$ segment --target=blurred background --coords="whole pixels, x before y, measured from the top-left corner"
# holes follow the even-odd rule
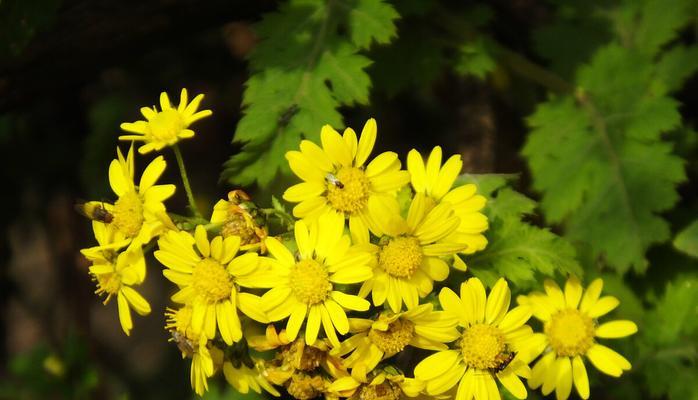
[[[107,166],[114,157],[120,122],[139,120],[139,107],[156,104],[162,90],[175,99],[183,86],[192,94],[205,93],[203,108],[214,110],[213,116],[196,123],[197,137],[181,144],[199,206],[207,211],[234,186],[219,179],[223,163],[241,147],[231,143],[241,112],[242,93],[249,74],[246,58],[259,42],[252,26],[280,4],[274,1],[196,0],[0,0],[0,286],[0,399],[191,399],[188,364],[168,340],[163,313],[173,288],[163,280],[155,261],[150,259],[149,278],[141,289],[155,311],[146,318],[135,316],[135,328],[127,338],[119,326],[115,301],[104,307],[96,296],[79,249],[94,245],[89,223],[72,208],[79,199],[112,200],[107,178]],[[374,62],[367,70],[372,82],[370,105],[340,108],[347,125],[359,130],[368,116],[378,118],[379,150],[392,149],[404,155],[412,146],[424,151],[439,143],[447,153],[461,153],[467,172],[521,173],[516,188],[535,198],[527,166],[520,154],[528,131],[525,120],[550,91],[531,78],[549,69],[565,79],[613,34],[611,26],[585,17],[586,3],[536,0],[497,0],[489,2],[440,2],[438,8],[468,15],[487,12],[486,37],[504,45],[511,52],[497,59],[482,59],[465,74],[451,66],[460,53],[448,45],[450,33],[438,15],[416,0],[394,5],[403,18],[397,22],[398,39],[390,46],[375,46],[366,54]],[[683,225],[696,206],[696,132],[686,133],[674,133],[675,151],[687,160],[688,181],[677,188],[682,199],[667,218],[672,224]],[[698,77],[692,75],[675,93],[685,126],[695,126],[698,107]],[[693,8],[692,22],[674,39],[688,46],[696,44],[698,6]],[[264,192],[254,185],[245,189],[265,199],[270,192],[278,195],[291,179],[281,175]],[[170,165],[161,182],[180,184],[172,153],[164,152]],[[179,189],[167,209],[184,211],[185,194]],[[667,255],[660,249],[649,255],[660,259]],[[139,159],[140,171],[152,155]],[[659,291],[667,277],[653,283]],[[639,286],[654,286],[648,278]]]

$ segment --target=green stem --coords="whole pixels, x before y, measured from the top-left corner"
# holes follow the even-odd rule
[[[174,144],[172,147],[174,151],[177,162],[185,191],[186,193],[190,209],[196,218],[202,218],[202,216],[198,209],[193,195],[184,163],[178,144]]]

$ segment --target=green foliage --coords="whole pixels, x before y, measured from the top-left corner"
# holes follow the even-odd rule
[[[552,276],[558,273],[563,275],[572,274],[581,275],[582,271],[575,258],[575,251],[570,243],[544,228],[539,228],[524,220],[526,216],[532,215],[536,206],[534,201],[506,186],[504,177],[495,175],[479,176],[466,175],[463,181],[476,183],[479,189],[488,199],[485,212],[489,220],[490,227],[486,235],[489,241],[486,249],[465,259],[470,271],[491,285],[501,275],[520,288],[529,288],[535,285],[541,275]]]
[[[359,53],[375,43],[388,43],[395,35],[394,21],[398,16],[393,7],[381,0],[336,0],[327,2],[319,0],[294,0],[280,7],[279,12],[267,15],[255,28],[261,40],[250,57],[251,76],[247,83],[243,99],[244,115],[237,127],[234,141],[243,145],[241,152],[235,155],[226,163],[222,177],[237,184],[248,185],[255,182],[262,186],[269,186],[279,170],[289,171],[283,154],[296,147],[303,137],[317,141],[321,127],[326,124],[339,128],[344,123],[337,109],[341,106],[367,103],[371,81],[365,70],[371,61]]]
[[[459,54],[458,59],[455,65],[455,71],[462,75],[471,75],[483,80],[486,75],[494,70],[496,63],[493,57],[492,52],[487,43],[484,39],[480,38],[463,45],[459,48]]]
[[[267,396],[250,391],[246,394],[239,393],[229,385],[226,384],[222,390],[219,385],[213,383],[209,385],[209,390],[201,397],[194,395],[191,400],[258,400],[268,398]]]
[[[695,220],[688,226],[678,233],[673,242],[675,248],[685,253],[694,257],[698,257],[698,220]]]
[[[672,154],[672,145],[662,138],[662,134],[679,127],[681,123],[677,102],[667,95],[667,90],[674,88],[690,74],[696,68],[680,66],[689,50],[676,50],[658,56],[652,52],[674,36],[665,32],[660,40],[653,44],[644,43],[641,47],[632,48],[613,43],[599,49],[588,64],[578,70],[576,83],[580,88],[576,94],[556,97],[540,105],[528,121],[532,130],[523,151],[528,160],[534,179],[534,188],[543,193],[542,208],[549,221],[563,224],[570,239],[591,244],[595,256],[604,256],[608,264],[621,273],[632,267],[641,272],[647,268],[645,253],[650,245],[666,241],[670,236],[668,223],[657,214],[671,208],[677,201],[676,184],[684,180],[683,160]]]
[[[35,1],[13,0],[0,1],[0,60],[19,55],[37,33],[49,26],[53,21],[57,10],[61,2],[60,0],[41,0]]]
[[[651,395],[657,397],[665,395],[671,400],[686,399],[698,399],[698,382],[694,379],[698,374],[698,277],[690,275],[681,277],[667,284],[663,297],[657,301],[652,310],[647,313],[644,325],[641,329],[643,346],[641,356],[644,363],[643,373]]]

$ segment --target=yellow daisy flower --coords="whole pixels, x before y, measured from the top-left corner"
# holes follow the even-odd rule
[[[522,399],[527,396],[527,390],[519,377],[529,378],[530,370],[525,360],[530,355],[528,347],[533,334],[531,328],[525,324],[531,315],[530,307],[522,306],[509,310],[511,293],[505,280],[501,279],[495,284],[488,297],[480,280],[475,277],[461,284],[459,298],[450,288],[443,288],[439,295],[440,302],[445,312],[458,319],[459,326],[463,328],[456,349],[441,351],[425,358],[414,369],[415,378],[426,383],[425,392],[432,396],[439,395],[458,385],[456,396],[457,400],[483,399],[498,400],[501,396],[494,377],[516,398]]]
[[[182,89],[180,96],[180,102],[177,108],[173,107],[166,92],[162,92],[160,96],[161,112],[155,107],[143,107],[139,110],[147,120],[140,120],[130,123],[122,123],[119,128],[134,135],[120,135],[119,140],[128,140],[145,142],[138,150],[140,154],[145,154],[154,150],[158,151],[165,147],[176,144],[179,140],[191,138],[195,135],[195,131],[188,129],[191,124],[200,119],[212,115],[212,110],[202,110],[197,112],[204,95],[199,93],[189,104],[187,89]]]
[[[307,139],[300,143],[300,151],[288,151],[286,157],[293,172],[304,181],[287,189],[282,197],[286,200],[297,204],[292,213],[298,218],[310,220],[327,213],[348,219],[351,233],[353,239],[361,238],[367,242],[369,229],[373,229],[372,221],[373,217],[367,206],[370,200],[383,202],[389,209],[398,210],[396,192],[409,181],[409,172],[400,169],[401,164],[395,152],[384,152],[365,165],[375,144],[377,128],[375,119],[368,119],[358,141],[355,132],[348,127],[342,136],[327,124],[321,130],[322,148]]]
[[[235,388],[240,393],[247,394],[251,388],[256,393],[261,394],[261,388],[276,397],[280,397],[280,393],[267,380],[264,376],[265,372],[263,361],[261,360],[250,359],[253,365],[247,365],[240,361],[237,366],[229,361],[225,361],[223,365],[223,372],[227,382]]]
[[[407,162],[407,167],[411,177],[411,184],[415,192],[423,194],[434,204],[445,203],[451,204],[460,221],[458,228],[450,237],[449,241],[468,244],[463,253],[470,254],[485,248],[488,241],[482,233],[488,229],[487,217],[481,212],[487,202],[484,196],[476,194],[478,188],[473,184],[467,184],[453,188],[454,183],[460,173],[463,164],[460,155],[453,155],[441,166],[442,152],[441,147],[435,146],[425,163],[421,155],[414,149],[408,153]]]
[[[209,241],[204,226],[198,225],[194,235],[184,231],[169,231],[158,240],[159,250],[155,251],[155,258],[168,268],[163,271],[165,277],[180,287],[179,291],[171,297],[174,302],[192,305],[192,329],[197,333],[201,332],[209,339],[214,339],[217,327],[224,341],[229,345],[242,339],[242,331],[237,309],[256,320],[262,322],[268,322],[257,297],[251,294],[239,292],[237,286],[254,288],[267,287],[263,272],[260,272],[260,261],[257,253],[247,253],[237,256],[240,240],[239,236],[233,236],[223,239],[220,235]]]
[[[141,247],[134,247],[119,253],[118,251],[129,244],[129,240],[114,241],[114,233],[101,222],[93,221],[93,230],[99,246],[81,250],[81,253],[93,263],[89,270],[90,274],[97,283],[97,289],[95,293],[106,296],[104,304],[108,303],[112,296],[116,296],[120,323],[124,332],[129,335],[133,325],[130,311],[131,307],[140,315],[148,315],[151,310],[149,303],[135,290],[131,287],[145,281],[146,271],[145,261]]]
[[[348,368],[352,368],[352,375],[362,381],[366,382],[366,374],[374,369],[379,362],[401,352],[408,345],[419,348],[430,350],[447,350],[445,343],[454,341],[460,336],[456,328],[457,321],[453,318],[446,316],[444,312],[433,311],[433,304],[427,303],[416,307],[406,312],[394,313],[387,311],[380,314],[376,320],[353,318],[349,318],[350,332],[354,334],[332,352],[340,356],[352,353],[344,361],[344,365]]]
[[[413,199],[408,212],[407,219],[403,219],[398,212],[392,211],[379,202],[369,202],[369,208],[374,216],[377,228],[377,235],[382,236],[379,247],[363,241],[362,244],[376,253],[378,261],[374,269],[374,275],[362,285],[358,296],[365,297],[371,292],[374,305],[379,306],[387,301],[393,312],[400,312],[403,300],[408,309],[416,308],[420,299],[431,293],[434,281],[443,281],[449,275],[449,265],[439,257],[452,256],[457,252],[465,249],[466,244],[449,242],[445,239],[458,227],[459,221],[449,204],[441,204],[428,210],[425,196],[417,194]]]
[[[182,358],[191,357],[192,359],[190,370],[190,382],[192,387],[199,396],[202,396],[208,389],[207,379],[215,373],[215,368],[211,353],[207,345],[208,342],[205,336],[197,334],[192,328],[191,324],[192,320],[193,308],[188,305],[176,310],[168,309],[166,313],[167,318],[166,329],[170,331],[172,335],[171,340],[175,342],[182,353]]]
[[[137,187],[134,180],[135,169],[134,164],[133,146],[131,146],[125,159],[119,148],[117,148],[117,158],[111,162],[109,169],[109,180],[111,188],[118,198],[114,204],[103,204],[106,211],[111,214],[111,221],[108,225],[117,230],[119,238],[133,239],[136,245],[142,245],[147,243],[155,236],[161,234],[167,227],[174,228],[167,214],[163,202],[174,194],[176,186],[171,184],[161,185],[155,184],[166,168],[166,162],[162,156],[157,157],[145,168]]]
[[[373,271],[369,265],[372,259],[370,254],[355,247],[351,247],[349,237],[343,234],[344,224],[337,224],[330,216],[324,216],[309,226],[303,221],[296,222],[294,235],[298,250],[297,257],[275,238],[267,238],[265,243],[269,252],[274,258],[271,262],[277,276],[270,278],[274,287],[261,297],[271,322],[290,317],[286,325],[286,334],[289,340],[295,340],[306,317],[305,339],[307,344],[311,345],[316,341],[321,323],[328,338],[335,345],[340,344],[335,331],[344,334],[348,332],[349,325],[345,310],[366,311],[370,305],[366,300],[354,295],[349,295],[334,289],[334,284],[347,284],[360,283],[371,277]]]
[[[537,333],[539,353],[546,349],[546,354],[534,365],[529,383],[530,388],[536,389],[542,385],[542,392],[546,395],[555,390],[557,399],[561,400],[569,398],[573,382],[580,397],[584,399],[589,398],[589,382],[583,357],[587,358],[599,371],[614,377],[619,377],[623,372],[631,369],[631,364],[627,359],[611,349],[596,342],[596,338],[610,339],[626,337],[637,332],[637,324],[628,320],[615,320],[598,325],[596,319],[608,313],[618,306],[620,300],[611,296],[600,297],[603,285],[602,279],[595,279],[584,291],[577,277],[570,277],[567,281],[563,292],[555,282],[547,279],[544,284],[545,293],[535,293],[517,298],[519,303],[528,305],[532,308],[534,316],[544,323],[544,334]]]

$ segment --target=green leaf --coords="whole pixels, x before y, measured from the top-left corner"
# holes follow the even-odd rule
[[[695,17],[695,0],[679,0],[673,1],[669,4],[663,0],[627,0],[619,10],[618,24],[621,34],[633,47],[650,56],[657,54],[663,45],[674,39],[678,34],[679,30]]]
[[[653,80],[654,67],[650,58],[613,44],[597,52],[591,63],[578,71],[578,80],[583,89],[576,98],[565,96],[542,103],[528,121],[532,130],[522,151],[532,171],[534,188],[543,194],[541,206],[547,219],[554,223],[564,223],[566,235],[572,240],[590,244],[596,257],[605,256],[607,263],[621,273],[632,267],[641,273],[648,266],[644,254],[650,245],[666,241],[670,235],[668,223],[657,214],[670,208],[678,201],[675,185],[685,179],[682,159],[672,154],[672,145],[662,139],[662,134],[681,125],[677,102],[663,94],[662,85]]]
[[[675,248],[689,255],[694,257],[698,257],[698,220],[695,220],[688,226],[678,233],[673,242]]]
[[[326,2],[319,0],[293,0],[280,7],[278,12],[266,15],[256,28],[261,41],[250,56],[252,74],[246,84],[243,100],[244,115],[236,129],[234,142],[242,145],[242,149],[225,163],[222,178],[236,184],[247,185],[255,183],[267,188],[279,173],[290,173],[285,157],[285,152],[297,148],[303,137],[317,142],[322,125],[327,124],[338,128],[344,125],[338,107],[368,103],[371,81],[365,70],[371,63],[346,36],[344,25],[351,23],[353,15],[365,24],[362,41],[387,41],[392,36],[377,28],[376,24],[392,24],[393,17],[385,21],[388,5],[373,1],[343,2]],[[376,7],[384,13],[368,21],[364,14]],[[364,6],[355,16],[351,11]]]
[[[507,187],[496,190],[495,196],[489,196],[485,212],[490,222],[490,227],[486,234],[490,243],[485,249],[469,257],[466,261],[472,273],[490,284],[489,280],[502,276],[520,288],[533,287],[538,279],[537,274],[552,276],[558,273],[566,275],[571,273],[581,275],[582,271],[575,258],[575,250],[570,243],[546,229],[537,227],[522,220],[526,215],[530,215],[535,210],[535,202]]]
[[[681,89],[685,81],[694,74],[698,69],[698,46],[692,46],[688,47],[679,45],[673,47],[663,54],[658,62],[656,72],[657,78],[663,82],[667,90],[671,92]]]
[[[357,0],[346,2],[346,6],[350,8],[349,19],[349,26],[352,43],[360,48],[369,48],[372,42],[383,44],[389,43],[396,35],[396,31],[395,21],[400,17],[393,6],[382,0]]]
[[[483,80],[486,75],[495,69],[496,63],[489,48],[484,40],[481,38],[465,44],[460,47],[457,62],[456,60],[455,71],[462,75],[471,75]]]

